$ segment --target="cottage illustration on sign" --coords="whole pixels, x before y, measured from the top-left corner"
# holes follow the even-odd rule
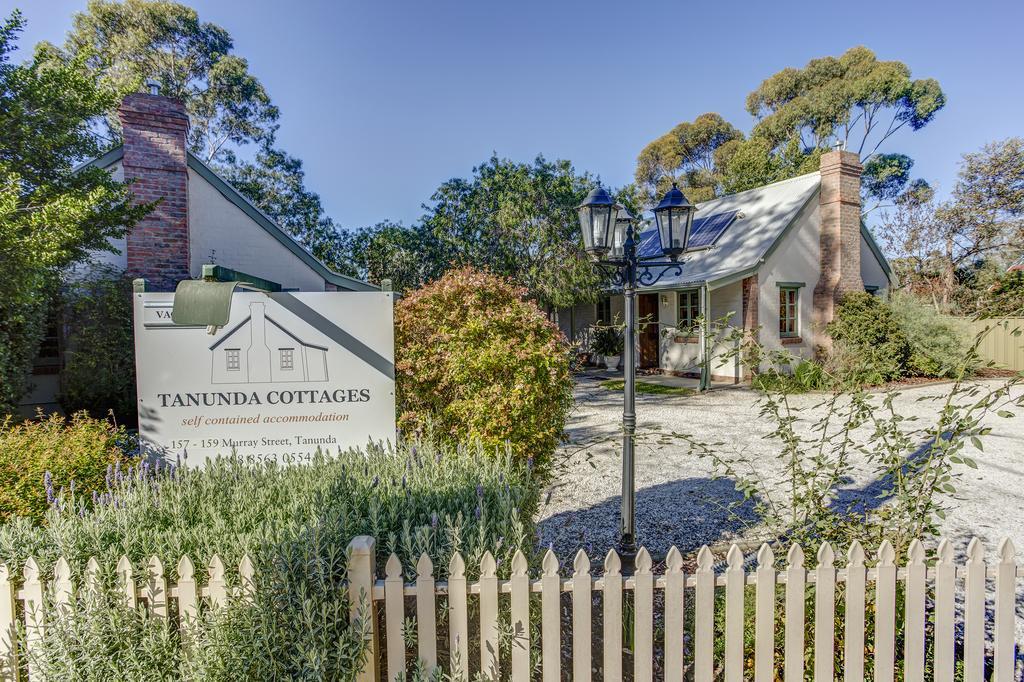
[[[266,303],[254,302],[249,305],[249,316],[229,331],[211,346],[212,382],[218,384],[287,382],[326,382],[328,378],[326,356],[327,348],[302,341],[297,336],[266,314]]]

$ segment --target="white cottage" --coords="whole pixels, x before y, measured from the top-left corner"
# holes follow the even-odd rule
[[[860,164],[856,153],[836,150],[823,155],[819,171],[698,204],[692,231],[691,246],[681,259],[681,273],[670,272],[654,285],[637,289],[638,318],[648,321],[638,329],[638,366],[684,376],[699,376],[704,358],[697,321],[703,314],[711,322],[728,318],[728,327],[744,329],[768,349],[784,349],[809,358],[825,343],[824,327],[832,318],[834,307],[843,294],[850,291],[884,292],[890,285],[892,270],[860,216]],[[577,340],[597,321],[608,323],[623,320],[623,296],[613,290],[596,305],[582,305],[558,311],[558,322],[566,336]],[[712,327],[712,337],[707,341],[711,380],[737,382],[747,377],[750,371],[734,360],[723,364],[721,359],[729,350],[722,341],[730,329]],[[662,255],[657,231],[652,227],[641,230],[638,254],[653,258]]]
[[[371,291],[379,288],[330,270],[186,147],[189,122],[183,102],[156,94],[136,93],[128,95],[117,110],[123,133],[123,144],[84,165],[107,169],[117,180],[132,180],[131,191],[141,201],[158,202],[154,210],[130,230],[126,238],[114,241],[115,253],[97,253],[93,262],[78,266],[83,271],[104,263],[135,278],[145,278],[148,291],[172,291],[180,280],[201,277],[205,263],[254,276],[279,289],[293,291]],[[64,330],[59,319],[54,319],[32,372],[30,393],[22,399],[22,413],[31,414],[38,408],[55,410],[64,350],[73,342],[74,330]],[[295,358],[292,371],[277,365],[278,372],[298,372],[298,364],[313,359],[314,352],[294,341]],[[317,370],[303,367],[312,377]],[[273,335],[274,324],[269,324],[268,334]]]

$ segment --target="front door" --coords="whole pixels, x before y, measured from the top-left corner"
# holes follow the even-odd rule
[[[658,294],[638,294],[638,328],[639,350],[639,366],[643,368],[656,367],[660,366],[660,345],[659,340],[660,336]]]

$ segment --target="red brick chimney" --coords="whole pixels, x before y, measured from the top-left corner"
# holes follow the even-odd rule
[[[118,109],[118,116],[122,126],[124,151],[122,163],[126,180],[134,179],[131,189],[140,202],[160,201],[154,210],[131,230],[127,238],[127,271],[130,276],[146,278],[149,291],[173,291],[178,281],[190,278],[188,199],[187,147],[188,117],[182,101],[154,94],[136,93],[127,96]]]
[[[856,153],[835,149],[822,155],[820,163],[821,182],[819,203],[820,223],[820,276],[813,293],[814,321],[819,338],[824,338],[824,326],[833,319],[835,306],[845,293],[864,290],[860,267],[860,225],[861,215],[860,186],[862,166]]]

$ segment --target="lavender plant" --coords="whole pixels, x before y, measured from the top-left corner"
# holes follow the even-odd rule
[[[539,484],[529,461],[514,460],[507,452],[487,453],[479,444],[453,448],[411,440],[396,447],[372,447],[280,463],[221,457],[200,468],[148,465],[109,468],[103,490],[87,501],[70,489],[54,492],[43,526],[19,517],[0,528],[0,557],[17,576],[28,557],[34,555],[47,576],[60,555],[68,559],[79,585],[87,558],[95,556],[105,569],[106,588],[95,597],[79,591],[68,614],[46,629],[45,642],[31,660],[44,679],[349,679],[364,653],[362,623],[350,623],[345,584],[348,541],[362,533],[378,538],[378,565],[394,550],[409,572],[422,551],[433,559],[436,575],[443,577],[453,552],[462,552],[470,576],[477,574],[483,553],[489,551],[499,560],[499,571],[507,575],[513,554],[520,548],[529,554]],[[135,562],[137,575],[146,575],[145,562],[154,554],[170,567],[185,553],[201,566],[216,552],[231,567],[248,553],[255,565],[254,601],[233,603],[225,610],[204,609],[199,626],[183,636],[176,625],[120,608],[111,570],[122,553]]]

